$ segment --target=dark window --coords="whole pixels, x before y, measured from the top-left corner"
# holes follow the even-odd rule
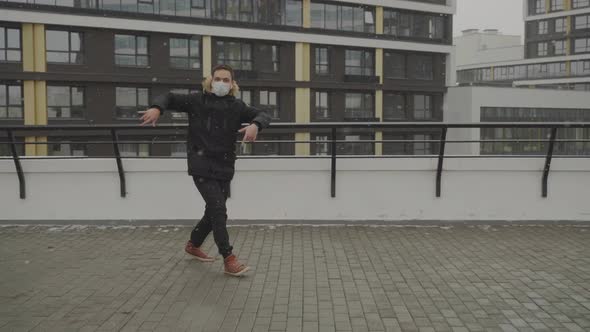
[[[361,142],[364,140],[374,140],[374,135],[370,134],[364,134],[362,135],[344,135],[344,141],[351,141],[344,143],[338,143],[337,147],[340,154],[347,155],[374,155],[374,144],[371,142]]]
[[[386,10],[384,12],[384,34],[402,37],[412,37],[426,39],[431,39],[440,40],[446,37],[445,23],[448,17],[444,15],[439,15],[422,13],[418,13],[395,10]]]
[[[546,0],[532,0],[531,7],[531,12],[534,14],[542,14],[546,12]]]
[[[48,63],[58,63],[81,64],[83,63],[83,33],[75,32],[52,30],[46,30],[46,57]]]
[[[590,52],[590,38],[583,38],[579,39],[575,39],[575,53],[583,53]]]
[[[432,153],[432,142],[424,142],[432,139],[433,138],[429,135],[425,134],[414,134],[413,139],[414,141],[412,145],[413,145],[413,154],[416,155],[431,155]]]
[[[345,93],[345,112],[344,117],[349,120],[366,119],[373,119],[375,114],[374,99],[374,95],[371,93]]]
[[[555,32],[557,33],[561,33],[566,32],[567,28],[567,20],[564,18],[560,18],[555,20]]]
[[[267,90],[259,90],[259,106],[269,114],[275,120],[280,118],[279,105],[279,92],[275,91]]]
[[[549,27],[548,21],[539,21],[538,24],[538,28],[537,32],[539,35],[543,35],[548,33],[548,25]]]
[[[51,119],[80,119],[84,118],[84,111],[85,107],[84,98],[84,87],[66,86],[59,86],[47,85],[47,103],[48,117]]]
[[[126,66],[145,67],[149,66],[148,49],[148,37],[142,36],[115,34],[115,63],[119,66]]]
[[[590,73],[590,60],[585,60],[581,61],[573,61],[571,64],[571,71],[572,75],[577,76],[582,76],[589,75]]]
[[[48,140],[48,152],[47,150],[49,156],[87,156],[86,148],[86,144],[82,143],[59,143],[65,141],[75,141],[75,138],[67,137],[50,137]]]
[[[434,78],[433,57],[429,55],[413,55],[414,61],[414,68],[413,73],[415,79],[424,80],[431,80]]]
[[[383,111],[384,121],[406,120],[407,117],[406,112],[406,104],[405,95],[398,93],[388,93],[384,95],[384,107]]]
[[[564,0],[551,0],[551,11],[559,11],[564,10]]]
[[[150,157],[150,144],[146,144],[142,143],[141,144],[135,143],[120,143],[119,146],[120,153],[122,157]]]
[[[242,101],[248,105],[251,105],[252,103],[252,92],[253,91],[240,89],[235,97],[242,100]]]
[[[563,40],[559,41],[554,41],[552,42],[554,47],[554,55],[565,55],[566,53],[566,42]]]
[[[260,44],[256,46],[258,49],[257,56],[259,56],[261,61],[257,61],[257,69],[262,72],[269,73],[275,73],[279,72],[280,68],[280,56],[279,51],[280,49],[278,45]]]
[[[315,28],[346,31],[364,32],[371,33],[375,30],[374,10],[372,7],[334,4],[328,4],[316,2],[311,2],[311,26]]]
[[[330,139],[328,135],[323,135],[315,134],[311,137],[313,141],[316,141],[313,146],[312,152],[316,155],[327,155],[331,152],[329,139]]]
[[[374,76],[374,55],[372,51],[360,50],[345,50],[345,74],[347,75]]]
[[[138,111],[143,111],[148,107],[149,93],[149,88],[123,87],[116,87],[116,117],[122,119],[137,119]]]
[[[537,56],[547,56],[548,54],[548,43],[546,42],[539,42],[541,43],[537,43]]]
[[[217,63],[231,65],[233,69],[240,70],[253,70],[252,61],[252,48],[250,44],[246,43],[223,41],[219,41],[216,43],[217,51]]]
[[[395,53],[385,52],[385,57],[384,61],[385,67],[384,69],[385,73],[385,77],[395,79],[407,79],[406,66],[406,55],[401,53]]]
[[[325,91],[315,91],[314,96],[315,94],[315,104],[313,120],[326,120],[331,118],[330,104],[329,100],[330,96],[330,93]]]
[[[250,22],[254,20],[254,9],[253,0],[221,0],[217,1],[212,1],[212,18],[236,21]]]
[[[319,75],[327,75],[330,73],[329,50],[328,48],[315,48],[315,73]]]
[[[573,8],[577,8],[590,7],[590,0],[573,0]]]
[[[21,43],[21,34],[20,29],[0,27],[0,62],[21,62],[22,58]]]
[[[413,100],[413,115],[414,119],[419,120],[427,120],[432,119],[433,115],[433,97],[430,95],[425,95],[415,94]]]
[[[23,103],[22,86],[15,84],[0,83],[0,120],[5,119],[23,119]]]
[[[201,67],[200,60],[200,39],[197,37],[190,38],[169,38],[169,46],[170,64],[172,68],[187,69],[198,69]]]
[[[590,15],[584,15],[580,16],[576,16],[575,19],[575,29],[578,30],[586,29],[590,29]]]

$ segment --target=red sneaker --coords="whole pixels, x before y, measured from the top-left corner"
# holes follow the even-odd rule
[[[225,271],[224,272],[229,275],[238,277],[242,275],[250,269],[249,267],[241,263],[237,260],[236,256],[232,255],[231,255],[224,259],[224,267]]]
[[[193,256],[198,260],[204,262],[212,262],[215,260],[214,258],[209,256],[203,251],[199,248],[194,246],[191,241],[188,241],[185,247],[185,252]]]

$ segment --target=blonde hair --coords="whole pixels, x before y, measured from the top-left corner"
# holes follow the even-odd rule
[[[212,84],[213,78],[210,74],[210,76],[205,77],[202,82],[203,90],[204,91],[210,93],[212,93]],[[232,86],[228,94],[235,97],[238,93],[239,91],[239,87],[236,81],[232,79]]]

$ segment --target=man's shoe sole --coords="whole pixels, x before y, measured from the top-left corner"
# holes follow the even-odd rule
[[[192,254],[192,253],[185,251],[188,254],[198,260],[202,262],[214,262],[215,260],[215,258],[202,258]]]
[[[236,273],[231,273],[227,271],[224,271],[224,273],[229,275],[232,276],[237,277],[242,276],[242,275],[250,270],[250,267],[247,266],[242,270]]]

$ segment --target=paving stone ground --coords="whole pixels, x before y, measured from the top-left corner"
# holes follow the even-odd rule
[[[465,226],[443,227],[299,226],[242,226],[229,229],[238,256],[254,268],[247,277],[235,278],[222,275],[222,261],[201,263],[182,252],[190,227],[2,226],[0,230],[0,331],[463,331],[590,331],[590,226]],[[214,244],[210,237],[203,247],[214,253]]]

